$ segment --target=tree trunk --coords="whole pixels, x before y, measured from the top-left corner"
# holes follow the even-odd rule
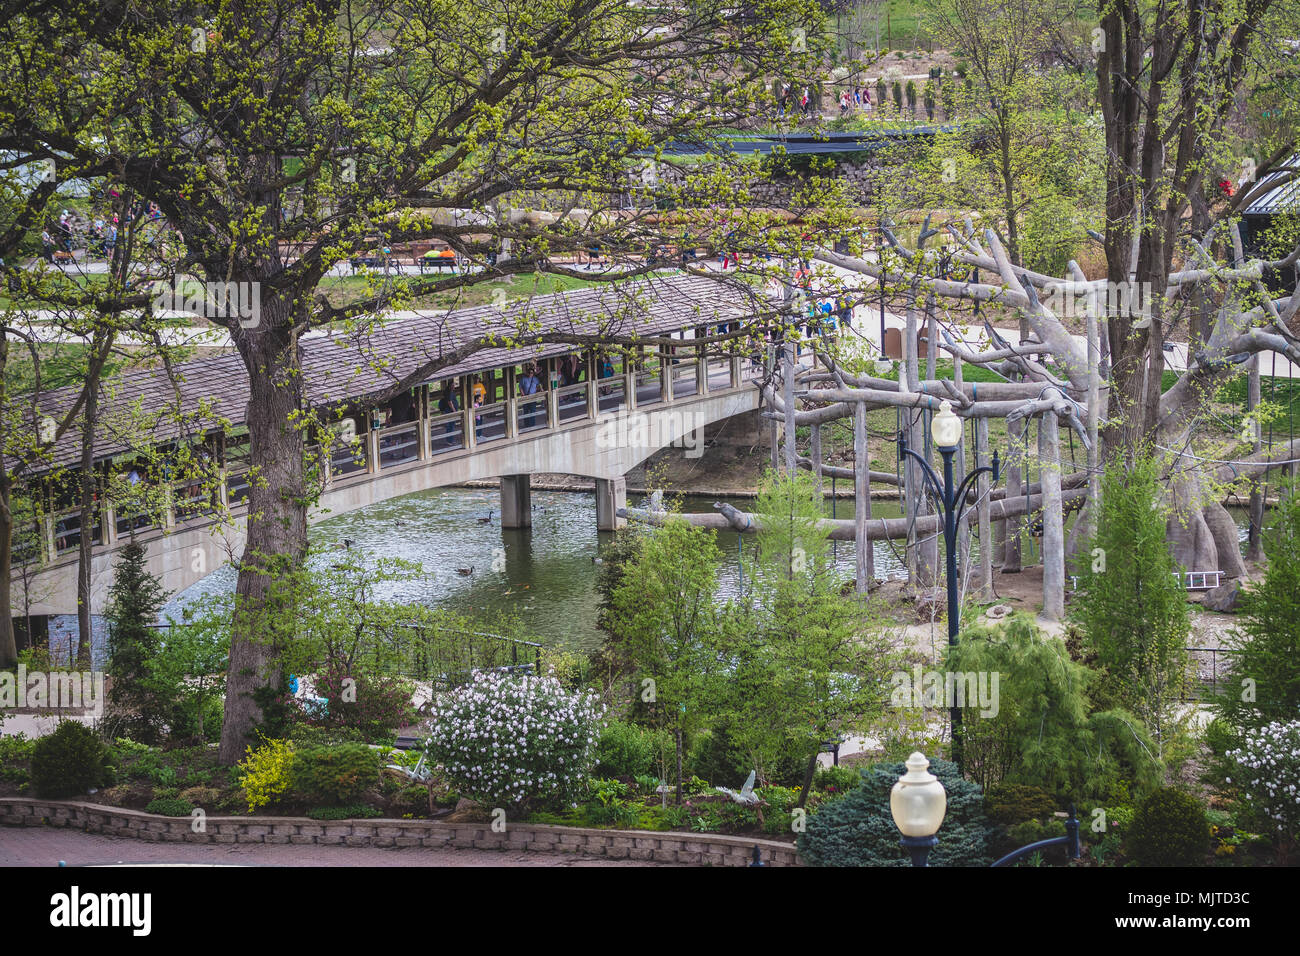
[[[89,668],[91,659],[91,644],[93,633],[91,579],[93,544],[92,536],[95,510],[94,431],[97,418],[98,387],[96,382],[87,392],[84,411],[80,466],[80,533],[77,576],[77,607],[78,629],[77,664],[84,668]]]
[[[1049,412],[1041,417],[1038,447],[1040,467],[1040,480],[1043,490],[1043,529],[1042,544],[1044,617],[1050,621],[1060,621],[1064,615],[1064,541],[1060,462],[1059,425],[1056,414]]]
[[[1017,449],[1022,447],[1020,440],[1025,426],[1024,420],[1007,422],[1008,442],[1012,449],[1008,456],[1010,463],[1007,469],[1006,497],[1008,501],[1022,494],[1021,468],[1015,455]],[[1020,530],[1020,518],[1011,517],[1004,522],[1005,548],[1002,567],[1003,573],[1019,573],[1022,568]]]
[[[13,519],[11,504],[12,481],[4,456],[0,454],[0,669],[12,667],[17,663],[16,639],[12,611],[12,565]],[[0,330],[0,410],[8,406],[6,379],[9,344],[7,335]],[[0,448],[7,446],[7,442],[0,442]]]
[[[5,463],[0,459],[0,669],[11,667],[17,663],[17,653],[12,606],[12,589],[11,585],[12,563],[13,520],[11,506],[11,480]]]
[[[300,568],[307,549],[307,498],[304,479],[305,437],[295,422],[302,405],[301,365],[297,340],[287,332],[288,317],[267,316],[284,304],[263,299],[262,326],[235,337],[249,374],[250,397],[247,414],[251,459],[259,464],[250,488],[246,546],[239,565],[220,756],[221,763],[231,765],[241,759],[251,732],[263,719],[262,705],[255,698],[259,691],[278,689],[282,680],[280,654],[294,635],[293,593],[285,593],[287,578]]]

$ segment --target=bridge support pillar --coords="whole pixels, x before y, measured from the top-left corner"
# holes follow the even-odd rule
[[[501,525],[503,529],[531,528],[532,524],[531,515],[531,490],[529,473],[520,475],[508,475],[501,478],[500,491]]]
[[[626,507],[626,480],[622,477],[614,479],[596,479],[597,531],[612,531],[626,526],[626,519],[617,516],[618,510]]]

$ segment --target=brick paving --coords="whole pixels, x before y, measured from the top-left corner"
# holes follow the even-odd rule
[[[45,827],[0,827],[0,866],[57,866],[61,860],[70,865],[114,863],[170,863],[263,866],[506,867],[668,866],[673,864],[524,851],[440,847],[436,848],[405,847],[399,848],[353,847],[285,844],[214,844],[160,843]]]

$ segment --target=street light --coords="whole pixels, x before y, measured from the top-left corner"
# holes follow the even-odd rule
[[[907,771],[893,786],[890,796],[890,806],[893,819],[902,836],[900,844],[908,850],[914,866],[926,867],[930,849],[938,843],[936,834],[946,814],[946,791],[937,777],[928,772],[929,762],[920,752],[914,752],[905,763]]]
[[[931,435],[944,460],[944,479],[941,486],[937,475],[925,458],[907,446],[905,430],[898,434],[900,460],[910,455],[920,466],[925,479],[943,505],[946,560],[948,641],[950,647],[956,647],[959,627],[959,607],[957,581],[957,530],[971,484],[983,473],[990,472],[994,483],[998,480],[1000,472],[999,456],[995,449],[991,466],[978,466],[968,473],[957,488],[953,488],[953,459],[962,434],[962,422],[952,411],[950,402],[944,399],[931,424]],[[954,702],[950,709],[953,760],[960,770],[962,766],[961,712]]]

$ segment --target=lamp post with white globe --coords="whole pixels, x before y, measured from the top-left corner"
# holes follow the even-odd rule
[[[958,594],[957,555],[957,530],[972,483],[983,473],[991,473],[992,481],[996,483],[1000,474],[999,453],[995,450],[991,466],[978,466],[970,471],[957,488],[953,488],[953,459],[962,436],[962,421],[951,409],[951,403],[944,399],[931,423],[931,437],[944,459],[944,478],[941,486],[938,476],[925,458],[907,446],[905,431],[900,431],[898,437],[900,459],[910,456],[920,465],[924,477],[943,506],[946,561],[948,642],[951,647],[957,644],[960,611]],[[950,709],[953,760],[960,770],[962,766],[961,712],[954,702]]]
[[[946,814],[946,791],[937,777],[928,772],[929,762],[920,752],[914,752],[905,763],[907,771],[893,786],[890,796],[891,815],[902,836],[900,842],[909,852],[914,866],[926,867],[930,850],[938,843],[936,834]]]

